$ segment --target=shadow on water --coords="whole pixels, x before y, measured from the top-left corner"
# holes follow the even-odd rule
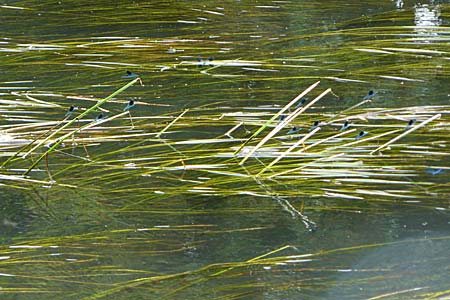
[[[448,299],[449,230],[448,136],[449,120],[448,67],[449,1],[385,1],[233,1],[227,2],[193,1],[8,1],[0,6],[2,33],[0,37],[0,155],[3,166],[0,171],[0,299]],[[242,143],[301,92],[319,79],[321,83],[307,95],[308,100],[283,112],[257,137],[246,145]],[[305,111],[259,148],[254,147],[274,128],[303,107]],[[45,138],[54,133],[71,134],[26,176],[21,175],[47,150],[60,141],[57,137]],[[141,80],[94,111],[89,111],[97,102],[139,76]],[[20,149],[33,141],[43,144],[21,159],[29,148]],[[333,90],[318,101],[313,100],[328,88]],[[88,110],[89,114],[73,123],[67,123]],[[71,125],[57,133],[57,128],[65,124]]]

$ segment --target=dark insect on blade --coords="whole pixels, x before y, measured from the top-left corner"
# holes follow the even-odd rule
[[[75,110],[75,107],[74,106],[70,106],[68,110],[65,115],[65,117],[67,117],[71,115]]]
[[[369,133],[365,131],[360,131],[358,135],[357,134],[356,139],[359,139],[367,135]]]
[[[349,122],[346,120],[344,124],[342,126],[340,130],[343,131],[341,130],[345,130],[349,128]]]
[[[363,98],[363,100],[367,100],[370,99],[376,95],[377,93],[376,91],[370,90],[367,95]]]
[[[199,67],[205,66],[205,62],[202,57],[198,57],[197,60],[199,63],[196,65]]]
[[[416,121],[415,119],[412,119],[408,121],[408,123],[404,129],[406,129],[404,130],[408,129],[414,125]]]
[[[315,129],[319,126],[320,122],[318,121],[314,121],[314,122],[311,128],[310,127],[310,131],[314,130]]]
[[[296,106],[295,108],[298,108],[302,106],[307,102],[308,98],[303,98]]]
[[[138,77],[138,75],[128,70],[126,72],[127,75],[121,76],[121,78],[126,78],[133,79]]]
[[[278,123],[279,124],[285,120],[286,119],[286,115],[280,115],[280,117]]]
[[[301,129],[302,128],[298,128],[294,126],[294,127],[287,132],[287,134],[294,134],[300,131]]]
[[[129,110],[135,106],[135,102],[134,100],[130,100],[126,106],[123,110],[124,111],[125,111]]]

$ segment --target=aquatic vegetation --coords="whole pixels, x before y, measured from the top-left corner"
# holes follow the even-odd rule
[[[449,184],[447,179],[449,150],[448,129],[450,124],[447,86],[448,76],[448,5],[440,4],[442,23],[437,26],[414,24],[412,7],[384,9],[393,3],[365,3],[370,14],[359,14],[360,2],[350,1],[342,12],[335,2],[264,2],[240,1],[215,7],[206,1],[115,3],[113,8],[104,1],[79,4],[72,1],[19,1],[16,7],[0,6],[5,38],[0,41],[1,62],[7,71],[0,73],[0,197],[0,287],[0,297],[32,299],[249,299],[261,298],[286,299],[430,299],[448,296],[448,234]]]
[[[328,121],[320,123],[317,119],[324,111],[317,108],[318,102],[331,93],[331,89],[327,89],[305,105],[298,106],[297,102],[320,86],[318,81],[307,88],[286,105],[275,111],[261,107],[256,111],[251,107],[244,108],[224,107],[194,107],[160,116],[139,114],[131,130],[124,130],[125,116],[137,103],[131,99],[122,111],[109,117],[100,112],[93,123],[89,117],[90,113],[100,109],[110,111],[107,104],[140,80],[136,78],[118,90],[90,107],[78,109],[82,112],[68,121],[76,106],[71,106],[63,121],[2,126],[3,132],[15,136],[6,146],[1,180],[10,188],[28,189],[45,186],[52,190],[74,190],[84,193],[99,191],[109,198],[109,203],[115,214],[162,213],[152,208],[146,211],[144,203],[158,202],[185,194],[194,197],[228,197],[248,195],[260,199],[271,199],[279,210],[283,211],[302,224],[306,232],[320,231],[320,226],[307,211],[327,209],[339,211],[344,208],[309,204],[299,210],[294,203],[305,197],[362,200],[375,203],[380,195],[391,200],[387,205],[419,206],[433,210],[444,209],[438,198],[433,198],[434,191],[433,178],[424,176],[421,171],[429,169],[428,156],[445,156],[447,115],[448,106],[419,106],[396,108],[355,108],[326,113]],[[110,269],[116,282],[89,294],[77,293],[84,299],[99,299],[121,294],[128,289],[153,289],[154,284],[161,287],[152,293],[161,297],[197,292],[196,286],[206,287],[217,280],[222,281],[238,276],[242,281],[246,272],[262,272],[276,269],[277,265],[308,264],[312,270],[318,268],[335,272],[332,266],[313,267],[312,260],[321,260],[323,253],[303,254],[249,260],[244,262],[217,264],[167,275],[143,274],[136,270]],[[87,239],[99,239],[93,236],[42,240],[15,245],[23,251],[41,251],[42,247],[56,250],[65,245]],[[290,123],[314,125],[304,135],[295,127],[297,138],[288,138],[283,134]],[[66,261],[88,267],[96,258],[90,254],[74,253]],[[163,213],[176,215],[203,214],[207,211],[181,210],[174,208]],[[115,234],[132,233],[135,229],[103,232],[111,240]],[[157,251],[184,251],[184,246],[174,244],[172,248]],[[404,120],[413,115],[417,123],[408,121],[408,129],[404,129]],[[121,200],[131,190],[133,194],[133,201]],[[103,276],[107,270],[95,270],[91,276]],[[185,282],[171,291],[167,288],[181,281]],[[161,230],[153,228],[140,228],[138,232]],[[244,231],[263,230],[249,227],[238,229]],[[230,296],[231,284],[222,292]],[[264,283],[277,289],[271,279]],[[287,246],[270,253],[295,248]],[[441,168],[428,173],[438,176]],[[13,262],[20,271],[20,259]],[[245,295],[258,287],[245,289]],[[121,247],[135,247],[128,242]],[[361,130],[355,135],[362,126],[372,132]],[[422,202],[422,197],[430,197],[427,202]],[[376,279],[369,276],[366,280],[370,282]],[[12,247],[5,255],[15,252]],[[301,289],[311,288],[306,283]],[[32,282],[37,279],[30,277],[27,281]]]
[[[190,170],[224,176],[214,185],[195,188],[195,192],[204,195],[222,193],[240,194],[248,189],[268,196],[298,194],[325,196],[329,191],[328,179],[332,179],[341,182],[340,190],[345,188],[346,182],[353,186],[358,182],[368,188],[367,178],[373,178],[374,183],[383,178],[381,182],[404,185],[403,180],[394,179],[406,176],[411,178],[416,171],[405,169],[406,154],[413,148],[417,149],[411,157],[417,171],[417,157],[422,147],[424,154],[432,152],[430,144],[443,143],[439,139],[441,127],[446,121],[439,112],[444,107],[408,107],[394,110],[383,108],[359,111],[336,112],[335,116],[343,117],[345,123],[338,131],[332,124],[340,122],[339,118],[320,125],[318,121],[314,121],[310,131],[300,136],[298,140],[286,140],[280,132],[290,123],[302,121],[306,123],[315,118],[315,113],[303,114],[328,93],[328,89],[306,105],[291,112],[280,122],[275,121],[307,93],[319,86],[317,82],[275,113],[268,112],[264,114],[248,112],[244,115],[220,109],[190,108],[175,116],[169,118],[170,122],[166,125],[147,122],[155,117],[163,120],[164,116],[139,116],[131,132],[123,132],[123,117],[136,102],[130,100],[123,112],[107,118],[100,112],[95,122],[78,127],[77,122],[83,122],[82,118],[139,80],[137,78],[69,121],[62,122],[59,129],[52,124],[34,128],[47,132],[47,136],[43,136],[5,159],[3,166],[12,170],[15,162],[23,165],[22,157],[38,156],[24,174],[40,172],[33,170],[43,158],[50,158],[48,167],[56,184],[65,183],[65,178],[72,178],[87,170],[96,177],[110,176],[106,173],[114,174],[115,181],[109,179],[104,183],[108,185],[123,179],[138,177]],[[123,147],[99,153],[86,162],[79,149],[98,147],[93,145],[116,143],[126,142]],[[396,144],[402,138],[438,119],[440,123],[433,126],[433,131],[422,131],[420,139],[414,138],[407,144]],[[405,131],[400,130],[404,125],[396,120],[412,114],[422,122]],[[353,127],[365,126],[373,132],[369,138],[364,138],[369,132],[360,130],[355,141],[351,140],[348,120],[355,120]],[[314,188],[303,191],[285,189],[292,180],[303,180]],[[247,133],[238,131],[239,138],[229,135],[243,125],[256,127],[247,139]],[[21,129],[13,126],[5,131],[14,131],[16,135],[23,130],[22,138],[34,135],[28,127]],[[64,154],[70,149],[81,162],[70,160],[64,164]],[[277,184],[265,183],[263,174],[270,170],[270,179],[277,179]],[[96,126],[112,121],[117,122],[96,132],[91,130]],[[186,189],[177,187],[179,193],[192,193],[192,183],[188,182]],[[343,197],[358,194],[358,188],[353,187],[346,193],[339,193]],[[51,164],[52,156],[63,154],[56,167]],[[89,178],[80,178],[76,184],[81,186],[89,185]],[[38,152],[40,145],[50,144],[48,151]],[[389,160],[389,171],[385,172],[384,158]],[[245,186],[237,187],[236,183],[241,185],[244,177],[248,181]],[[92,131],[89,138],[82,135],[85,130]],[[61,146],[70,137],[73,144]],[[183,133],[189,133],[190,139],[183,138]],[[266,130],[267,134],[261,137],[256,136]],[[420,140],[429,140],[426,147]],[[366,120],[361,124],[356,123],[357,119]],[[146,150],[151,151],[151,155],[143,154]],[[382,126],[379,121],[390,126]],[[296,135],[300,133],[295,126]],[[418,182],[414,185],[427,184]]]

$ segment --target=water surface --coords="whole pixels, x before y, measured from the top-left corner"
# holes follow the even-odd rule
[[[0,293],[2,299],[446,299],[449,294],[449,240],[448,131],[449,1],[243,1],[91,1],[7,1],[0,6],[0,93],[1,131],[0,145],[5,159],[55,123],[61,121],[71,105],[81,112],[129,81],[126,70],[140,76],[145,86],[135,85],[104,106],[104,116],[119,114],[130,100],[137,102],[128,115],[77,136],[77,144],[69,141],[49,157],[50,179],[44,162],[27,178],[41,182],[12,180],[5,176],[21,174],[32,161],[17,161],[0,172]],[[360,108],[363,116],[353,121],[358,130],[367,129],[373,137],[389,127],[402,130],[410,118],[442,114],[440,121],[410,137],[384,156],[373,160],[364,147],[356,147],[348,163],[356,174],[330,175],[325,164],[310,168],[298,178],[258,181],[236,177],[259,173],[261,165],[252,157],[245,172],[230,155],[250,132],[318,79],[322,90],[313,90],[312,98],[327,88],[334,90],[297,122],[305,131],[317,118],[321,121],[356,104],[371,90],[378,92],[373,101]],[[278,139],[275,150],[259,154],[266,165],[295,140],[286,137]],[[218,139],[240,121],[246,123],[230,135],[240,141],[219,143]],[[158,141],[153,137],[186,109],[190,110]],[[292,157],[279,163],[279,172],[302,164],[303,158]],[[338,128],[324,129],[323,138]],[[372,118],[370,112],[387,111]]]

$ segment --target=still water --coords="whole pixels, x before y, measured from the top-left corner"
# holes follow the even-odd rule
[[[218,118],[223,113],[238,115],[242,108],[280,108],[317,80],[337,96],[327,96],[310,117],[341,111],[360,102],[370,89],[378,93],[368,108],[395,108],[433,106],[444,115],[450,110],[448,85],[450,1],[263,1],[3,1],[0,6],[0,117],[2,159],[20,149],[12,146],[9,133],[19,126],[62,120],[71,105],[82,111],[131,80],[137,73],[145,86],[133,86],[101,111],[106,117],[121,112],[130,100],[137,103],[110,134],[107,126],[83,137],[86,145],[49,156],[52,185],[43,166],[28,177],[39,182],[10,181],[6,176],[27,168],[31,162],[19,162],[0,175],[0,299],[448,299],[450,295],[450,235],[448,167],[449,146],[445,137],[435,142],[441,154],[402,162],[415,173],[394,184],[371,182],[373,190],[360,182],[348,183],[325,179],[267,183],[274,192],[265,194],[244,180],[229,180],[207,168],[222,168],[223,160],[206,157],[209,145],[185,142],[197,138],[214,139],[232,128]],[[186,109],[188,118],[169,134],[164,148],[138,147],[139,141],[160,130]],[[204,169],[180,169],[170,160],[181,152],[198,155],[193,164]],[[29,129],[20,129],[15,139],[30,143]],[[402,163],[401,156],[381,161],[387,167]],[[313,230],[291,211],[295,210],[315,224]],[[159,173],[147,173],[138,167],[150,168],[168,167]],[[258,127],[235,131],[239,138]]]

